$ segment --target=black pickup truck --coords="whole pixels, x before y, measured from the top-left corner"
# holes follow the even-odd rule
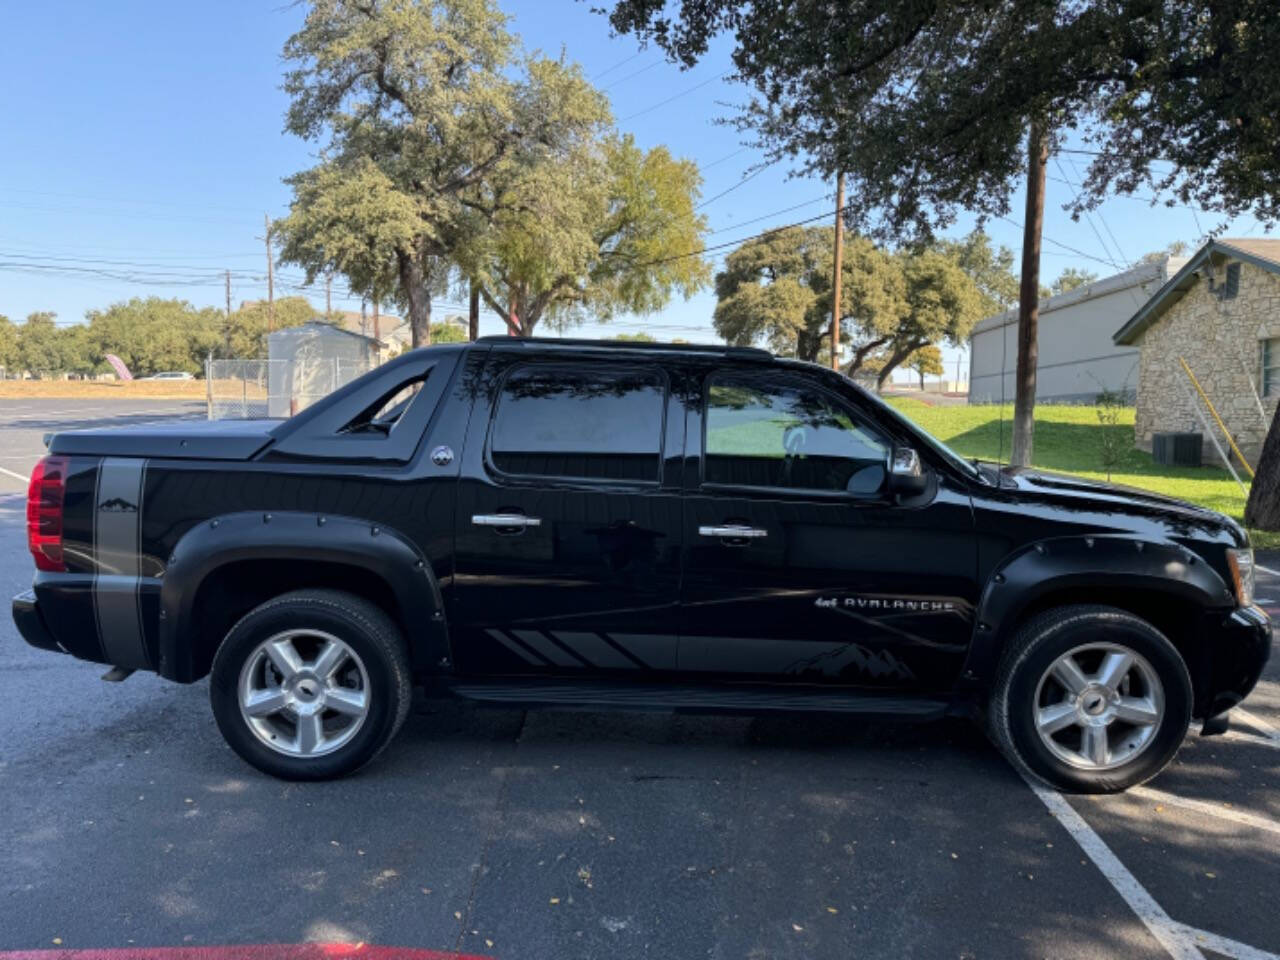
[[[1225,516],[1146,493],[964,460],[843,376],[755,349],[498,339],[408,352],[289,419],[57,433],[30,480],[28,540],[37,568],[32,589],[14,599],[13,617],[29,644],[109,665],[112,679],[141,668],[187,684],[209,675],[213,713],[226,740],[247,762],[281,778],[318,779],[349,773],[375,757],[404,721],[415,683],[433,693],[504,706],[735,712],[822,711],[838,717],[974,715],[1022,772],[1067,790],[1113,791],[1150,779],[1172,758],[1195,717],[1210,731],[1255,686],[1271,648],[1270,620],[1252,601],[1253,556],[1244,530]]]

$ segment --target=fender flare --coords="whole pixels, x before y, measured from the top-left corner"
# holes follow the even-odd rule
[[[383,580],[394,595],[407,626],[410,661],[417,670],[449,658],[449,645],[440,588],[428,560],[406,536],[384,525],[350,517],[286,511],[260,512],[236,512],[208,519],[189,530],[176,542],[163,577],[160,592],[158,672],[167,678],[187,682],[195,678],[190,641],[195,600],[208,577],[224,566],[246,560],[305,560],[330,562],[363,568]]]
[[[1052,592],[1105,585],[1109,588],[1131,589],[1163,593],[1205,609],[1230,607],[1235,596],[1228,584],[1203,558],[1178,544],[1123,535],[1083,535],[1042,540],[1028,545],[1004,558],[990,573],[980,597],[974,623],[974,633],[962,675],[962,685],[969,690],[984,690],[989,687],[1012,626],[1030,606]]]

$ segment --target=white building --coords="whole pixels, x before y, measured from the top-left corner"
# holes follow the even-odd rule
[[[1138,374],[1138,349],[1113,343],[1113,335],[1146,303],[1150,296],[1187,262],[1185,258],[1166,257],[1156,262],[1142,263],[1129,270],[1041,301],[1038,328],[1037,403],[1091,403],[1102,390],[1123,392],[1131,398],[1136,394]],[[971,335],[969,403],[1014,402],[1018,313],[1016,308],[980,321]]]

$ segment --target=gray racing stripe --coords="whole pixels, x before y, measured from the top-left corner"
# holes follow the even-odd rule
[[[99,468],[94,508],[94,552],[96,567],[93,587],[94,605],[100,639],[107,658],[111,664],[131,668],[148,667],[139,608],[141,503],[146,460],[130,458],[106,458]]]
[[[540,666],[546,666],[545,662],[535,656],[518,643],[497,629],[489,629],[485,631],[505,647],[529,663]]]
[[[512,630],[513,635],[551,663],[558,666],[581,668],[583,664],[578,660],[563,650],[554,642],[540,632],[528,630]]]
[[[572,650],[578,655],[594,666],[609,668],[628,669],[637,669],[639,665],[609,645],[602,637],[593,633],[552,631],[554,638]]]

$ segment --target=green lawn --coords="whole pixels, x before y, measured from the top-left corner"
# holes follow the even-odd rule
[[[1111,476],[1111,482],[1140,488],[1194,502],[1242,520],[1246,497],[1226,470],[1217,467],[1175,468],[1156,465],[1150,455],[1132,448],[1134,408],[1123,409],[1119,426],[1102,427],[1093,406],[1066,406],[1038,405],[1035,411],[1034,466],[1106,481],[1107,477],[1101,458],[1103,430],[1115,430],[1121,437],[1126,452]],[[1008,460],[1013,406],[931,406],[910,398],[891,398],[889,403],[963,456]],[[1254,531],[1255,547],[1280,548],[1280,534]],[[1000,421],[1003,416],[1003,454]]]

